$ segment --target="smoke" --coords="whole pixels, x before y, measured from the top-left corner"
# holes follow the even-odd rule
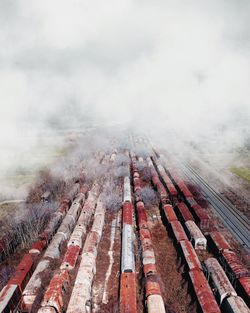
[[[95,0],[88,2],[77,0],[70,1],[62,0],[48,1],[2,0],[0,4],[0,42],[2,48],[0,54],[0,117],[1,171],[15,164],[30,161],[30,149],[35,146],[47,130],[55,130],[123,125],[129,129],[137,129],[153,136],[166,145],[166,139],[176,143],[176,137],[200,146],[210,151],[217,149],[224,151],[243,145],[249,137],[250,106],[248,102],[250,79],[249,75],[250,63],[249,59],[250,43],[249,19],[250,5],[248,1],[224,0],[198,1],[152,1],[128,0],[121,2],[112,0],[103,2]],[[54,141],[48,134],[47,139],[52,146]]]

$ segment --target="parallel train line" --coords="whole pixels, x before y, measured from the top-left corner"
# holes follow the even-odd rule
[[[228,201],[222,198],[189,164],[183,164],[182,162],[181,168],[184,174],[190,179],[200,186],[206,197],[208,201],[219,216],[220,216],[223,223],[229,230],[233,235],[242,245],[242,246],[248,250],[250,250],[250,224],[248,219],[236,208]]]

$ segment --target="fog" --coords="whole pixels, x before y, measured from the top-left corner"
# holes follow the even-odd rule
[[[1,45],[0,58],[0,142],[1,146],[0,167],[1,174],[21,160],[29,161],[29,148],[38,144],[43,133],[48,131],[96,126],[108,127],[119,124],[130,129],[135,128],[154,136],[165,144],[168,138],[195,143],[210,151],[229,151],[233,148],[242,146],[249,136],[250,106],[249,102],[250,70],[250,2],[245,0],[175,1],[166,0],[103,1],[58,0],[50,1],[0,0],[0,41]],[[47,140],[52,144],[50,135]]]

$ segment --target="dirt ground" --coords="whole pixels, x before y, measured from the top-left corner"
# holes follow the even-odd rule
[[[161,284],[163,295],[163,299],[167,308],[167,312],[184,313],[184,312],[195,313],[196,309],[188,292],[187,280],[182,276],[182,268],[179,267],[179,261],[177,255],[176,247],[174,246],[173,241],[170,237],[165,226],[162,222],[160,215],[160,211],[157,207],[153,207],[148,211],[149,221],[149,225],[153,242],[156,259],[157,270],[161,280]]]
[[[105,218],[105,224],[102,237],[98,248],[98,252],[96,266],[96,273],[93,284],[92,312],[102,312],[119,313],[119,284],[120,262],[121,234],[121,211],[119,212],[107,212]],[[115,234],[114,238],[113,247],[111,245],[111,231],[115,226]],[[110,265],[110,275],[106,280],[106,275],[109,269]],[[114,256],[113,257],[113,264],[109,262],[111,261],[110,255]]]

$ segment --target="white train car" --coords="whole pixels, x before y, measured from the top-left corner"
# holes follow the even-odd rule
[[[125,178],[124,176],[124,181],[123,196],[123,202],[129,201],[127,202],[132,202],[131,195],[131,190],[130,179],[127,175]]]
[[[185,224],[188,234],[188,236],[192,244],[196,250],[206,250],[207,246],[207,240],[199,228],[194,221],[188,220],[190,221],[185,222]]]
[[[243,300],[243,299],[239,297],[232,296],[225,299],[225,300],[222,307],[223,311],[223,312],[230,313],[250,313],[250,310],[246,304]]]
[[[98,246],[102,233],[104,224],[105,214],[105,209],[102,202],[99,200],[97,204],[96,212],[94,218],[94,222],[90,232],[88,234],[83,249],[81,262],[79,268],[72,292],[68,306],[67,313],[86,313],[91,311],[91,294],[92,284],[96,269],[96,261]],[[102,221],[100,221],[100,217],[102,217]]]
[[[52,260],[60,257],[61,249],[62,245],[69,237],[75,223],[79,215],[84,199],[84,195],[80,194],[72,204],[56,234],[47,248],[43,257],[36,268],[30,279],[23,292],[22,307],[25,310],[30,311],[38,296],[43,287],[42,284],[42,274],[46,272],[52,262]]]
[[[147,305],[148,313],[166,313],[164,303],[161,295],[149,295],[147,299]]]
[[[135,272],[134,252],[133,237],[133,229],[132,225],[128,224],[123,224],[122,237],[122,251],[121,270],[123,272]]]
[[[231,284],[226,274],[221,266],[218,261],[214,258],[208,258],[204,263],[206,267],[209,277],[212,281],[213,285],[215,288],[215,293],[218,299],[220,304],[228,297],[231,296],[237,296],[237,294],[235,290]]]

